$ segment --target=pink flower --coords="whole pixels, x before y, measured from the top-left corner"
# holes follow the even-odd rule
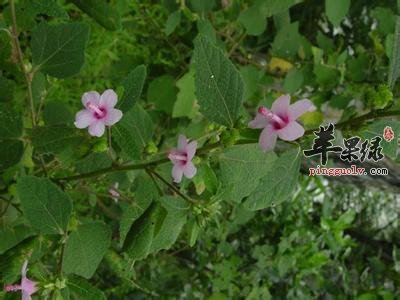
[[[311,101],[307,99],[304,99],[290,105],[290,95],[283,95],[274,101],[270,110],[263,106],[259,107],[258,112],[254,120],[253,120],[247,125],[252,128],[263,128],[259,139],[259,143],[263,151],[271,151],[275,146],[277,138],[287,141],[292,141],[297,139],[304,135],[304,129],[296,120],[306,112],[315,110],[315,107]]]
[[[31,299],[31,295],[35,293],[38,290],[36,282],[32,281],[26,277],[28,261],[25,261],[22,267],[21,272],[21,276],[22,276],[20,285],[16,284],[17,285],[8,285],[5,287],[5,291],[8,292],[14,292],[20,290],[21,290],[22,294],[22,300],[29,300]]]
[[[178,183],[181,182],[183,174],[189,179],[194,177],[197,171],[197,170],[192,161],[191,161],[196,153],[197,143],[196,141],[192,141],[188,144],[188,139],[184,135],[180,135],[178,141],[178,145],[177,149],[174,149],[169,152],[168,157],[174,165],[172,171],[172,175],[174,182]]]
[[[75,119],[75,126],[80,129],[84,128],[89,127],[89,133],[90,135],[99,137],[103,135],[105,130],[105,125],[110,126],[118,122],[122,117],[122,112],[119,110],[114,108],[117,102],[117,95],[112,89],[108,89],[100,96],[99,92],[93,91],[87,92],[83,94],[82,98],[82,102],[85,108],[77,113]]]

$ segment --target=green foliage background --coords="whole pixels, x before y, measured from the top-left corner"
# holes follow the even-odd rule
[[[1,0],[0,9],[0,285],[19,281],[21,262],[29,258],[29,277],[40,283],[40,289],[33,299],[261,299],[396,299],[400,297],[399,202],[400,171],[398,153],[399,116],[400,25],[399,8],[395,1],[333,0],[223,0],[105,1]],[[308,131],[330,121],[339,123],[337,135],[347,137],[357,135],[366,138],[382,134],[384,126],[391,126],[396,135],[392,142],[383,142],[385,162],[392,174],[386,178],[362,177],[352,180],[308,176],[301,150],[311,147],[312,133],[293,143],[279,143],[276,152],[262,153],[257,144],[259,131],[246,129],[259,104],[269,106],[281,93],[291,93],[292,101],[308,97],[319,108],[301,119]],[[112,87],[119,96],[118,106],[124,113],[123,119],[101,138],[94,138],[73,126],[75,113],[82,108],[81,97],[84,92],[94,90],[101,92]],[[200,142],[195,163],[199,173],[192,179],[173,186],[166,151],[176,146],[178,133]],[[120,199],[116,203],[107,192],[115,182],[119,183]],[[20,295],[0,292],[0,298],[13,299]],[[15,23],[11,7],[15,3]]]

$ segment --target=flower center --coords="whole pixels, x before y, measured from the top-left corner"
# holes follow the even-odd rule
[[[182,154],[174,153],[169,153],[168,156],[169,159],[182,162],[185,163],[186,163],[187,159],[187,156]]]
[[[266,107],[262,106],[260,108],[259,106],[258,112],[264,116],[270,121],[271,121],[274,126],[276,129],[280,129],[286,126],[287,124],[287,123],[283,118],[269,110]]]
[[[98,119],[102,119],[106,114],[106,112],[105,108],[97,106],[98,105],[91,103],[93,102],[88,102],[86,107],[94,112],[94,116]]]

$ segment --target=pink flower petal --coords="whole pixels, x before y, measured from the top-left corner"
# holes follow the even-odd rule
[[[289,110],[289,115],[291,120],[295,120],[305,113],[306,112],[314,111],[316,108],[312,102],[308,99],[304,99],[296,102],[291,105],[290,106],[288,112]]]
[[[96,121],[96,119],[91,111],[86,109],[80,111],[76,114],[75,119],[74,125],[78,128],[82,129],[87,127],[91,124]]]
[[[179,183],[181,182],[183,174],[183,167],[177,164],[175,164],[172,169],[172,176],[174,180],[174,182]]]
[[[274,149],[276,142],[277,138],[277,134],[273,127],[269,125],[262,130],[262,131],[259,138],[259,144],[262,149],[264,152],[269,151]]]
[[[100,120],[97,121],[93,123],[89,126],[89,134],[93,136],[101,137],[104,134],[105,128],[104,122]]]
[[[104,106],[109,109],[114,108],[115,104],[116,106],[118,96],[117,95],[112,89],[107,89],[109,90],[104,91],[100,99],[100,105]]]
[[[196,152],[197,146],[197,141],[191,141],[190,144],[189,142],[185,148],[185,151],[187,155],[187,158],[190,162],[194,156]]]
[[[304,135],[304,128],[297,122],[296,121],[292,121],[285,127],[277,131],[278,136],[283,140],[288,141],[292,141],[297,139]]]
[[[288,94],[284,95],[283,95],[276,99],[272,105],[271,110],[274,113],[280,115],[284,115],[287,113],[290,103],[290,95]]]
[[[30,294],[23,291],[22,292],[22,300],[31,300],[32,298]]]
[[[104,120],[105,125],[110,126],[116,123],[121,119],[123,114],[120,110],[112,108],[108,111],[107,112],[106,116]]]
[[[25,277],[25,279],[23,276],[21,283],[21,287],[22,291],[23,291],[29,294],[30,295],[36,292],[39,289],[36,286],[36,282],[33,281]]]
[[[99,105],[100,101],[100,95],[98,92],[94,91],[88,91],[90,92],[85,92],[82,97],[82,105],[83,103],[84,107],[87,107],[87,103],[90,102],[96,105]]]
[[[261,114],[259,113],[257,113],[256,117],[251,121],[248,124],[249,127],[252,128],[263,128],[268,125],[269,122],[267,118]]]
[[[184,166],[183,171],[184,175],[188,178],[190,179],[194,177],[197,171],[197,170],[193,163],[191,162],[189,162]]]
[[[186,137],[186,136],[183,135],[179,135],[178,142],[178,150],[181,151],[185,151],[186,146],[188,145],[188,141]]]

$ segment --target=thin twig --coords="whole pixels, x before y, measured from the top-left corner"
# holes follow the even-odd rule
[[[15,7],[15,1],[11,0],[10,3],[12,19],[12,38],[19,62],[27,84],[28,94],[29,103],[31,111],[31,114],[32,124],[34,128],[36,125],[36,120],[34,104],[33,100],[32,85],[32,80],[33,74],[29,72],[26,68],[23,60],[23,56],[18,36],[18,32],[17,25]]]
[[[195,204],[196,202],[187,196],[180,192],[181,191],[172,184],[165,179],[159,174],[155,171],[151,169],[147,169],[147,171],[151,173],[163,182],[167,187],[180,196],[180,197],[189,202]]]

